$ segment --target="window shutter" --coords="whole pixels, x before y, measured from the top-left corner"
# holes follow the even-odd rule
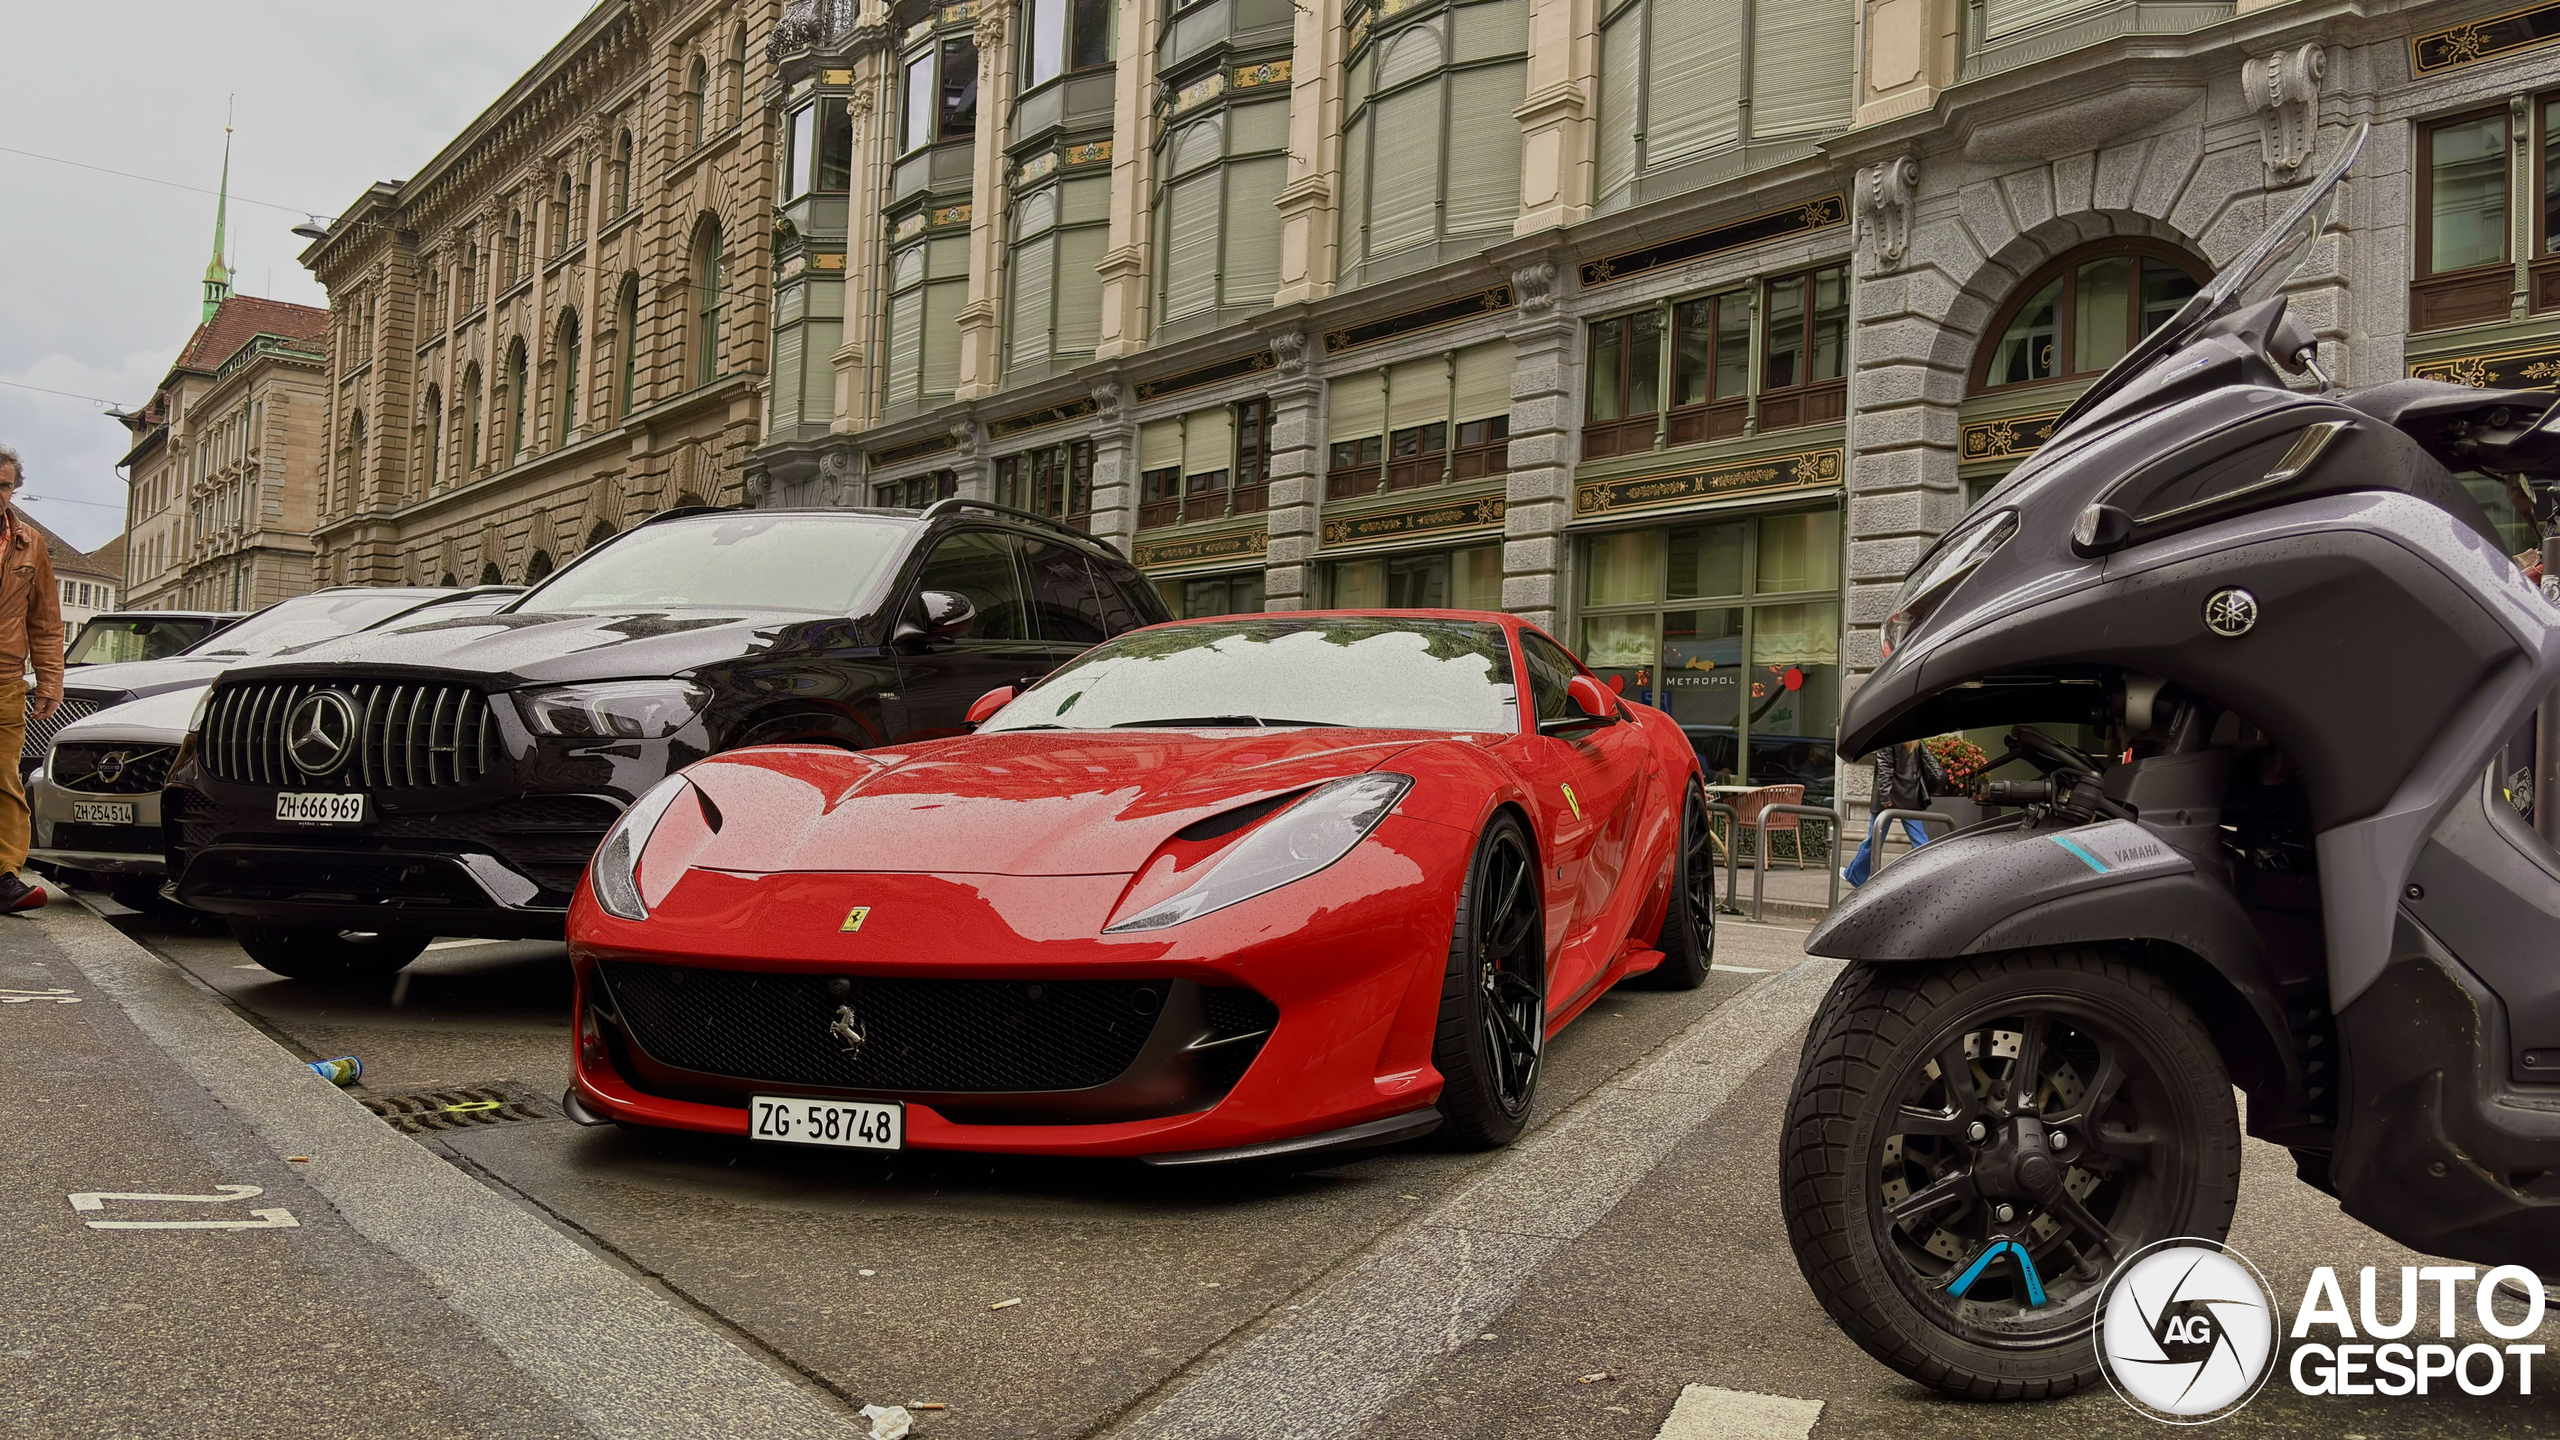
[[[1181,465],[1183,458],[1181,426],[1179,421],[1172,419],[1144,422],[1140,429],[1139,446],[1141,471],[1150,471]]]
[[[1097,269],[1107,252],[1109,232],[1106,227],[1096,226],[1062,232],[1057,239],[1057,269],[1053,284],[1057,296],[1055,353],[1064,359],[1090,357],[1099,340],[1103,286]]]
[[[1009,316],[1007,322],[1007,363],[1017,365],[1046,362],[1050,354],[1053,267],[1055,259],[1054,241],[1046,236],[1015,247],[1011,260]]]
[[[1282,217],[1273,202],[1287,178],[1285,157],[1273,156],[1231,163],[1226,167],[1227,221],[1221,234],[1227,251],[1221,280],[1224,305],[1269,307],[1279,284]]]
[[[1452,418],[1460,422],[1508,414],[1511,407],[1511,389],[1515,360],[1512,344],[1506,340],[1462,349],[1457,355],[1455,412]]]
[[[1755,138],[1819,133],[1845,127],[1849,119],[1851,78],[1841,58],[1851,53],[1853,17],[1849,0],[1777,0],[1756,6],[1753,34],[1751,129]]]
[[[2098,8],[2093,0],[1984,0],[1984,40],[1996,40],[2044,24],[2077,10]]]
[[[1109,215],[1110,182],[1107,177],[1097,177],[1068,181],[1058,187],[1061,197],[1061,223],[1070,225],[1108,221]]]
[[[1022,201],[1016,215],[1014,235],[1017,240],[1029,239],[1056,224],[1058,207],[1058,187],[1053,186],[1035,193]]]
[[[1328,401],[1327,440],[1331,443],[1380,435],[1384,428],[1384,396],[1379,379],[1374,372],[1354,372],[1328,381],[1327,389]]]
[[[958,385],[961,333],[959,314],[966,304],[967,284],[965,279],[934,282],[925,287],[923,366],[922,386],[924,398],[937,400],[949,397]]]
[[[1456,235],[1498,230],[1507,235],[1519,211],[1522,131],[1514,113],[1525,96],[1525,62],[1462,71],[1451,77],[1449,131],[1454,144],[1464,146],[1464,162],[1452,165],[1448,179],[1444,234]]]
[[[1522,53],[1528,48],[1529,6],[1526,0],[1504,0],[1500,3],[1467,5],[1453,8],[1455,31],[1454,59],[1458,64]]]
[[[1186,476],[1232,469],[1235,448],[1232,412],[1227,406],[1189,413],[1187,417],[1183,442],[1183,471]]]
[[[835,414],[835,370],[833,356],[842,343],[842,325],[840,321],[813,321],[806,326],[805,369],[802,385],[802,423],[830,424]]]
[[[1387,429],[1393,431],[1448,418],[1449,382],[1446,360],[1440,355],[1395,363],[1389,372]]]
[[[1370,117],[1364,113],[1345,126],[1342,143],[1342,186],[1340,207],[1339,268],[1346,277],[1356,272],[1364,256],[1363,229],[1369,213],[1369,143]]]
[[[1163,319],[1168,322],[1206,311],[1216,304],[1216,274],[1220,200],[1220,175],[1214,170],[1168,187]]]
[[[1597,180],[1599,199],[1613,195],[1631,183],[1635,167],[1635,133],[1643,79],[1642,43],[1644,8],[1641,4],[1628,7],[1603,33],[1597,154]]]
[[[776,382],[772,391],[772,426],[779,431],[799,425],[801,399],[799,377],[805,341],[802,327],[795,325],[782,328],[776,333],[774,341],[774,377]]]
[[[1177,136],[1173,149],[1170,174],[1181,175],[1216,161],[1222,153],[1223,143],[1221,131],[1216,119],[1205,119],[1189,125]]]
[[[1407,27],[1386,40],[1378,69],[1377,88],[1382,91],[1442,68],[1443,50],[1436,23],[1422,22]]]
[[[1646,68],[1648,109],[1644,161],[1647,169],[1694,157],[1739,139],[1741,0],[1652,0],[1652,49]],[[1846,72],[1846,46],[1833,61]]]
[[[1424,84],[1387,98],[1372,108],[1377,126],[1368,249],[1373,257],[1398,251],[1435,239],[1440,166],[1444,153],[1440,111],[1442,86]]]
[[[1227,113],[1229,140],[1226,153],[1232,156],[1286,148],[1288,141],[1289,107],[1286,100],[1234,106]]]
[[[921,289],[894,297],[892,301],[889,324],[889,341],[887,402],[892,405],[913,404],[921,397],[923,294]]]

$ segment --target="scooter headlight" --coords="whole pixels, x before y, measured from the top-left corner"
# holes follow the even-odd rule
[[[1883,655],[1889,659],[1942,604],[1961,582],[2018,533],[2017,513],[2005,509],[1983,517],[1948,538],[1918,565],[1898,593],[1882,630]]]
[[[669,776],[643,795],[622,816],[604,838],[589,868],[592,890],[599,907],[618,918],[637,921],[648,919],[648,911],[637,880],[637,865],[652,833],[676,798],[687,790],[689,783],[682,776]]]

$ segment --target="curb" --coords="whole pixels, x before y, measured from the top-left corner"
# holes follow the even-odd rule
[[[29,918],[183,1073],[243,1119],[277,1153],[311,1156],[294,1170],[366,1239],[405,1261],[536,1386],[554,1397],[602,1440],[691,1440],[711,1434],[837,1440],[859,1433],[847,1418],[645,1284],[588,1251],[538,1217],[396,1131],[201,988],[179,968],[150,953],[82,905],[31,911]]]

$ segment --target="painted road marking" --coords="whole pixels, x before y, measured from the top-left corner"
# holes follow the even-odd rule
[[[1764,968],[1714,963],[1711,968],[1717,970],[1740,974],[1757,975],[1772,973],[1769,969]]]
[[[1196,1364],[1110,1433],[1117,1440],[1195,1440],[1202,1436],[1243,1435],[1262,1440],[1332,1440],[1359,1433],[1428,1368],[1490,1327],[1547,1261],[1603,1219],[1768,1059],[1798,1042],[1843,962],[1811,958],[1751,985],[1739,998],[1700,1019],[1641,1067],[1588,1096],[1488,1166],[1457,1196],[1383,1236],[1320,1288],[1301,1293],[1267,1326]]]
[[[82,1002],[69,989],[28,990],[0,989],[0,1005],[21,1005],[41,1001],[60,1004],[75,1004]]]
[[[1693,1384],[1685,1387],[1657,1436],[1657,1440],[1805,1440],[1823,1410],[1822,1402]]]
[[[249,1210],[252,1220],[157,1220],[151,1221],[95,1220],[85,1222],[88,1228],[107,1230],[225,1230],[299,1228],[299,1221],[282,1207]],[[147,1192],[78,1192],[66,1196],[75,1212],[98,1212],[110,1201],[213,1204],[254,1198],[264,1193],[261,1187],[244,1185],[217,1185],[218,1194],[204,1195]]]
[[[426,950],[432,951],[506,944],[524,943],[519,941],[484,939],[459,939],[433,942],[426,946]]]

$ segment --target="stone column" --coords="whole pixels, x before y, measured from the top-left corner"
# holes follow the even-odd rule
[[[1521,206],[1514,235],[1524,236],[1577,223],[1589,217],[1594,190],[1593,167],[1594,104],[1598,57],[1598,0],[1531,0],[1527,94],[1515,115],[1523,127]]]
[[[1133,553],[1139,489],[1139,457],[1136,430],[1124,400],[1124,389],[1119,376],[1105,373],[1091,380],[1090,394],[1097,407],[1090,434],[1094,449],[1090,533],[1116,547],[1125,556]]]
[[[1558,304],[1564,266],[1557,258],[1545,257],[1525,261],[1511,276],[1519,302],[1512,336],[1515,352],[1506,494],[1503,606],[1542,626],[1555,626],[1562,611],[1567,569],[1565,526],[1571,517],[1572,481],[1579,443],[1581,347],[1579,322]]]
[[[1298,0],[1293,40],[1288,178],[1273,203],[1282,211],[1281,281],[1274,304],[1286,305],[1322,299],[1331,293],[1337,274],[1338,227],[1335,189],[1340,171],[1341,96],[1338,81],[1344,36],[1341,20],[1342,0]]]
[[[880,201],[887,181],[889,133],[894,129],[893,117],[882,114],[879,98],[888,87],[890,33],[885,22],[868,22],[870,29],[857,37],[856,79],[846,100],[855,166],[848,193],[846,248],[846,301],[841,345],[831,358],[835,373],[833,432],[856,432],[873,424],[874,383],[869,362],[882,291],[884,258]]]
[[[1144,349],[1149,335],[1147,300],[1151,277],[1152,196],[1155,60],[1160,29],[1159,7],[1150,0],[1119,0],[1118,27],[1120,59],[1117,63],[1111,181],[1109,249],[1097,269],[1103,280],[1099,339],[1095,359],[1117,359]]]
[[[979,117],[973,149],[974,174],[969,242],[969,297],[958,318],[961,331],[960,371],[954,399],[966,402],[992,395],[1001,387],[1004,244],[1004,211],[1009,192],[1006,155],[1009,139],[1013,68],[1008,19],[1012,6],[1000,0],[983,0],[986,6],[974,29],[979,65]]]
[[[1273,333],[1268,340],[1278,362],[1266,393],[1270,402],[1271,463],[1267,505],[1266,608],[1273,611],[1311,608],[1316,602],[1314,572],[1324,477],[1323,385],[1307,363],[1312,348],[1306,332],[1292,329]]]
[[[1963,0],[1862,0],[1859,16],[1856,126],[1863,127],[1930,109],[1943,89],[1957,80],[1962,42]]]

